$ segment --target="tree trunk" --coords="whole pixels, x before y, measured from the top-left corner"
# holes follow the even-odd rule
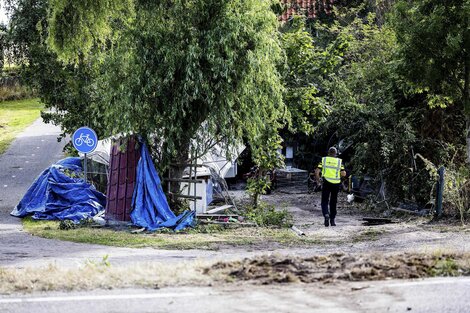
[[[172,178],[176,179],[180,179],[183,177],[184,169],[186,168],[185,164],[187,164],[189,157],[189,140],[188,143],[185,148],[180,149],[172,164],[170,165],[171,177]],[[173,193],[180,193],[180,182],[170,182],[170,192]]]
[[[261,193],[257,192],[253,194],[253,208],[256,208],[254,209],[258,208],[259,204],[259,198],[260,194]]]
[[[252,179],[256,180],[254,191],[253,189],[252,202],[253,208],[258,208],[260,200],[260,196],[266,192],[262,186],[265,184],[261,184],[261,181],[266,179],[267,171],[262,169],[258,169],[256,174],[254,178]]]

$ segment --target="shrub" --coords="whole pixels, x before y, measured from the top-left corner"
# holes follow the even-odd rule
[[[32,98],[34,97],[34,93],[30,88],[18,85],[15,85],[11,86],[0,86],[0,101],[20,100],[23,99]]]
[[[290,213],[285,209],[280,210],[276,210],[273,205],[267,205],[266,203],[260,202],[257,207],[249,207],[246,211],[246,218],[254,222],[259,226],[269,226],[288,227],[292,227],[292,217]]]
[[[465,165],[459,166],[455,163],[453,158],[446,167],[444,178],[443,205],[444,214],[451,216],[458,216],[463,224],[466,218],[470,213],[470,175],[466,166]],[[438,177],[437,168],[434,164],[417,153],[417,157],[421,158],[425,164],[428,172],[432,180],[437,181]],[[434,187],[432,194],[435,194]]]

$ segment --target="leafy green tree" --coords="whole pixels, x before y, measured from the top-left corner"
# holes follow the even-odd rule
[[[399,69],[408,84],[408,93],[421,94],[426,95],[428,104],[432,107],[445,107],[454,105],[461,106],[464,110],[467,117],[466,135],[467,147],[467,155],[470,161],[470,13],[470,0],[451,0],[447,1],[429,0],[403,1],[396,2],[392,22],[397,38],[400,56],[399,61]]]
[[[285,88],[284,93],[284,101],[291,115],[291,122],[288,129],[293,133],[303,133],[309,135],[313,133],[318,121],[325,118],[328,113],[328,108],[320,90],[322,77],[328,72],[328,67],[324,67],[325,54],[317,49],[313,44],[314,40],[311,35],[306,29],[304,19],[296,17],[288,24],[284,26],[281,37],[282,46],[286,57],[286,62],[281,72]]]
[[[75,65],[68,65],[61,62],[55,53],[51,52],[46,43],[48,32],[48,23],[47,18],[48,0],[7,0],[7,8],[11,14],[7,40],[15,63],[21,66],[21,76],[24,82],[35,90],[45,105],[46,111],[42,112],[42,116],[46,122],[51,122],[61,126],[62,130],[61,138],[74,132],[78,127],[87,125],[96,130],[99,136],[103,136],[103,129],[101,119],[101,111],[94,106],[90,85],[95,69],[89,61],[85,63],[83,59]]]
[[[281,49],[277,30],[278,22],[270,7],[271,2],[263,0],[223,0],[133,1],[123,6],[120,1],[85,1],[79,4],[70,0],[55,0],[50,3],[49,36],[48,41],[51,47],[62,59],[76,65],[83,56],[85,64],[89,60],[100,60],[97,76],[92,83],[96,88],[96,102],[104,116],[103,125],[107,134],[124,133],[140,133],[153,142],[152,147],[160,167],[164,167],[171,161],[178,163],[187,162],[190,150],[197,146],[191,142],[200,132],[210,134],[215,141],[225,146],[236,144],[246,138],[254,150],[255,160],[270,158],[274,161],[273,154],[263,148],[272,149],[271,145],[265,146],[266,140],[278,141],[278,130],[289,116],[282,101],[282,83],[276,66],[281,59]],[[182,167],[175,169],[181,173]]]
[[[326,50],[331,45],[343,47],[341,61],[324,85],[329,95],[327,99],[331,112],[326,121],[321,124],[315,137],[326,142],[330,137],[344,138],[354,142],[352,157],[349,165],[353,166],[355,174],[365,174],[379,178],[382,173],[387,186],[388,196],[395,199],[413,199],[423,204],[428,201],[433,182],[430,178],[421,161],[413,161],[413,153],[419,153],[436,164],[447,164],[461,161],[453,156],[462,149],[463,137],[461,130],[464,126],[462,107],[456,106],[430,108],[425,94],[409,93],[409,84],[403,84],[403,77],[397,68],[400,61],[395,30],[386,24],[380,27],[372,16],[356,18],[347,24],[337,23],[325,26],[321,31],[334,33],[323,37],[332,40],[324,46]]]
[[[398,138],[395,133],[399,119],[396,106],[397,102],[396,95],[397,89],[393,66],[394,55],[396,45],[393,31],[385,27],[379,27],[374,22],[374,15],[370,14],[367,18],[356,18],[346,25],[336,24],[323,30],[335,33],[334,39],[326,48],[330,46],[342,46],[341,61],[325,84],[329,94],[329,100],[332,110],[327,121],[321,125],[319,136],[331,137],[334,132],[337,138],[346,138],[355,142],[355,153],[353,160],[356,172],[368,173],[376,176],[382,169],[392,167],[395,161],[402,158],[397,157],[415,136],[413,132],[406,134],[412,137],[405,136]],[[398,139],[403,139],[404,146],[397,147]]]

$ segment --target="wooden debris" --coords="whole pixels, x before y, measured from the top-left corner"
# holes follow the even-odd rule
[[[357,291],[369,288],[371,286],[365,285],[367,286],[363,286],[353,287],[350,289],[353,291]]]
[[[229,218],[233,218],[238,219],[239,215],[233,214],[198,214],[195,216],[199,219],[218,219]]]
[[[213,214],[225,211],[226,210],[232,209],[233,207],[233,205],[223,205],[207,211],[206,213],[209,214]]]
[[[138,228],[140,229],[132,230],[131,233],[134,234],[141,233],[145,231],[145,228]]]
[[[301,236],[305,236],[306,234],[301,230],[295,226],[292,226],[291,229],[292,230],[298,235]]]
[[[394,211],[402,212],[406,213],[411,214],[422,216],[429,214],[429,210],[426,209],[422,210],[411,210],[395,207],[390,208]]]
[[[376,225],[380,225],[394,223],[398,223],[389,218],[379,218],[369,217],[365,217],[364,219],[363,217],[364,225],[369,226]]]
[[[229,227],[257,227],[257,224],[253,223],[245,222],[229,222],[231,221],[226,222],[220,221],[204,220],[200,220],[199,223],[204,224],[210,224],[221,225]]]

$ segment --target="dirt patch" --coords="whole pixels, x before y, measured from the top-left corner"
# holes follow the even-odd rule
[[[88,261],[79,267],[71,268],[64,268],[52,265],[40,268],[30,267],[22,269],[0,268],[0,295],[17,292],[26,293],[41,291],[70,291],[123,288],[142,288],[151,289],[175,286],[208,286],[215,285],[222,286],[228,283],[239,282],[260,285],[284,283],[321,283],[339,281],[360,281],[419,278],[441,276],[470,276],[470,254],[437,254],[431,255],[402,253],[394,255],[348,254],[332,254],[324,256],[297,257],[273,256],[268,255],[244,259],[240,261],[222,262],[198,261],[175,263],[148,262],[127,264],[127,266],[112,266],[106,256],[100,261]]]
[[[265,256],[232,262],[220,262],[209,268],[205,269],[204,273],[216,277],[221,277],[228,281],[248,281],[258,284],[264,284],[298,282],[306,283],[321,282],[330,282],[335,280],[358,281],[393,279],[405,279],[441,276],[470,276],[469,254],[441,254],[437,255],[411,254],[406,253],[394,255],[385,255],[380,254],[370,255],[356,255],[337,253],[324,256],[316,256],[304,258],[298,257]]]

